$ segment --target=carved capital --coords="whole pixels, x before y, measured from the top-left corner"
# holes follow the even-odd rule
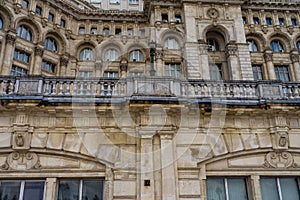
[[[273,54],[271,53],[265,53],[264,56],[265,61],[267,62],[271,61],[272,63],[273,59]]]
[[[227,45],[226,48],[226,52],[227,56],[236,56],[237,54],[237,46],[235,45]]]
[[[44,52],[44,48],[43,48],[39,46],[38,45],[35,49],[35,55],[42,57]]]
[[[67,66],[69,61],[69,58],[66,56],[62,56],[60,59],[60,65],[63,66]]]
[[[12,45],[14,45],[16,40],[16,36],[11,34],[7,34],[6,37],[6,43],[8,43]]]
[[[298,62],[299,62],[299,55],[297,54],[291,54],[290,56],[291,60],[293,63]]]

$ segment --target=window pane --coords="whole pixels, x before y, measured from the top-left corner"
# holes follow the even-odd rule
[[[103,181],[101,180],[84,180],[83,183],[83,188],[82,199],[85,200],[102,200],[102,196],[103,190],[102,192],[103,186]]]
[[[276,178],[261,178],[260,180],[261,186],[262,200],[279,200],[279,196],[277,188]]]
[[[282,196],[283,200],[298,200],[300,199],[298,186],[296,178],[280,178],[280,183]]]
[[[25,182],[25,184],[23,200],[42,200],[44,195],[44,182]]]
[[[207,187],[207,200],[225,200],[226,198],[225,188],[224,183],[224,179],[222,178],[208,178],[206,183]]]
[[[228,179],[227,180],[228,186],[229,200],[246,200],[248,199],[246,183],[246,180],[242,178],[230,178]]]
[[[0,190],[0,195],[1,199],[6,200],[17,200],[19,199],[19,195],[21,182],[19,181],[1,181]]]
[[[59,183],[58,200],[78,200],[79,198],[79,189],[80,181],[78,180],[61,180]]]

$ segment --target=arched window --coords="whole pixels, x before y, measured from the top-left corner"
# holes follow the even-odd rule
[[[3,21],[1,17],[0,18],[0,29],[3,29]]]
[[[130,61],[137,62],[139,62],[143,61],[143,55],[141,51],[139,50],[134,50],[130,52]]]
[[[117,61],[118,59],[118,54],[117,50],[113,49],[108,49],[105,54],[105,61]]]
[[[248,45],[250,53],[251,52],[257,52],[258,50],[257,44],[256,44],[254,40],[250,39],[251,40],[247,40]]]
[[[300,53],[300,41],[297,41],[296,43],[296,47],[299,53]]]
[[[20,25],[18,28],[17,36],[18,36],[26,40],[31,41],[32,41],[32,35],[30,30],[27,26],[23,25]]]
[[[284,52],[284,48],[280,41],[276,40],[273,40],[272,42],[271,40],[270,47],[273,52]]]
[[[167,38],[165,41],[164,46],[165,48],[170,49],[179,49],[179,45],[176,39],[174,38]]]
[[[83,49],[80,53],[80,60],[82,61],[86,61],[93,60],[94,58],[92,49],[88,48]]]
[[[57,45],[56,41],[52,38],[51,37],[47,37],[44,42],[44,44],[45,48],[51,51],[56,52],[58,51]]]
[[[214,39],[207,39],[208,50],[211,51],[219,51],[220,49],[218,42]]]

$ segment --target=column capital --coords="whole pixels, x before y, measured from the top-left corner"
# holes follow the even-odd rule
[[[8,33],[6,36],[6,43],[8,43],[12,45],[14,45],[16,40],[16,35]]]

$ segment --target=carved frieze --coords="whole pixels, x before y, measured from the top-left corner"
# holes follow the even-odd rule
[[[295,163],[294,164],[294,159],[292,154],[288,152],[270,152],[266,154],[265,159],[265,164],[264,166],[268,168],[282,168],[297,167]]]

